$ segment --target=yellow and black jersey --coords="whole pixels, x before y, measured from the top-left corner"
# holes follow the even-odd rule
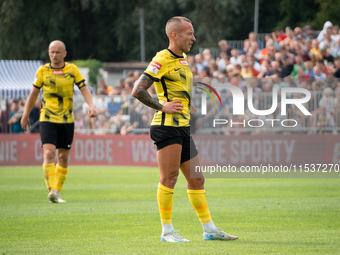
[[[74,123],[73,106],[73,98],[74,84],[76,84],[80,89],[85,86],[85,81],[78,68],[78,67],[70,63],[65,63],[64,67],[60,69],[55,69],[51,67],[50,63],[38,67],[33,85],[38,88],[42,88],[42,107],[40,117],[40,122],[65,123]]]
[[[176,100],[180,100],[183,105],[183,109],[181,113],[175,113],[171,114],[158,111],[155,114],[151,125],[156,126],[188,127],[190,118],[191,95],[192,89],[193,76],[187,61],[186,55],[180,56],[176,55],[168,49],[158,52],[152,60],[144,73],[154,80],[155,89],[160,103],[162,104],[163,100],[167,102]]]

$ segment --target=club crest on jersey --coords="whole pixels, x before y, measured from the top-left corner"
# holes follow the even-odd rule
[[[180,64],[187,65],[188,64],[186,60],[187,59],[181,59],[179,60]]]
[[[149,71],[155,74],[156,76],[160,70],[162,66],[162,65],[157,62],[152,62],[150,68],[149,66]]]
[[[65,72],[62,70],[56,70],[51,73],[55,74],[62,74]]]
[[[65,73],[64,76],[66,79],[70,79],[71,77],[72,76],[68,73]]]

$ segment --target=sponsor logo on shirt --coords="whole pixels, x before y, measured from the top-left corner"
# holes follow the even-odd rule
[[[56,70],[51,73],[55,74],[62,74],[65,72],[62,70]]]
[[[34,84],[36,81],[37,83],[38,75],[39,74],[35,74]]]
[[[188,65],[186,64],[188,64],[186,60],[187,59],[181,59],[179,60],[180,64]]]
[[[155,74],[156,76],[160,70],[162,66],[162,65],[157,62],[152,62],[150,68],[149,66],[149,71]]]

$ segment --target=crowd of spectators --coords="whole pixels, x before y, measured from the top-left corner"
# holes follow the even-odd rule
[[[311,102],[305,106],[312,113],[312,117],[307,119],[299,114],[299,110],[289,109],[288,115],[300,120],[302,127],[309,128],[309,133],[322,133],[327,132],[336,133],[336,128],[340,123],[339,113],[340,75],[340,40],[339,27],[327,21],[319,33],[312,30],[311,26],[307,25],[302,28],[298,27],[291,30],[288,26],[285,30],[279,26],[274,33],[268,34],[264,37],[264,44],[259,40],[254,32],[249,33],[249,37],[244,41],[241,49],[232,48],[225,39],[218,42],[219,54],[214,56],[210,49],[204,49],[201,54],[187,56],[195,80],[201,79],[207,84],[214,86],[227,82],[232,85],[239,87],[246,94],[248,85],[256,92],[271,92],[275,86],[279,89],[286,87],[301,87],[318,93],[312,93]],[[224,89],[220,89],[221,95],[225,96],[227,104],[223,109],[211,106],[212,110],[203,119],[203,124],[207,125],[212,121],[205,121],[211,116],[217,114],[228,115],[229,120],[234,118],[238,121],[251,118],[248,111],[243,117],[231,115],[232,106],[230,98],[231,92],[226,90],[226,95],[223,94]],[[270,109],[272,101],[268,100],[269,104],[262,104],[263,109]],[[272,117],[280,118],[280,113],[276,111]],[[196,90],[196,93],[202,93],[202,90]],[[240,133],[239,130],[233,133]],[[328,100],[324,99],[327,95]]]
[[[319,92],[306,107],[313,113],[308,121],[295,109],[289,109],[288,113],[299,119],[304,127],[309,127],[309,133],[324,132],[325,128],[340,127],[340,106],[338,102],[340,97],[340,82],[335,78],[340,78],[340,38],[339,27],[327,21],[320,33],[316,32],[308,25],[302,28],[297,27],[292,30],[288,27],[284,30],[279,27],[272,33],[265,36],[263,42],[259,40],[254,32],[249,33],[249,37],[243,41],[243,47],[239,49],[231,47],[225,39],[218,42],[219,54],[213,55],[210,49],[204,49],[201,54],[194,55],[188,54],[188,62],[192,71],[195,85],[197,80],[213,86],[226,83],[239,87],[246,93],[248,85],[256,92],[272,92],[273,87],[300,87]],[[118,133],[124,135],[133,132],[147,132],[153,116],[154,111],[131,97],[130,95],[136,81],[141,76],[141,71],[128,72],[126,79],[121,79],[115,86],[108,86],[104,80],[99,81],[93,99],[99,115],[95,118],[86,117],[87,106],[80,98],[74,97],[75,133],[92,133],[97,134]],[[8,107],[8,111],[1,110],[1,132],[5,132],[5,125],[11,126],[8,132],[18,133],[23,132],[19,124],[24,104],[23,100],[14,100]],[[232,116],[231,95],[228,90],[219,90],[226,101],[222,108],[214,108],[206,118],[213,114],[235,120],[242,121],[242,116]],[[40,100],[38,101],[31,114],[31,123],[38,121]],[[265,109],[270,108],[272,102],[265,100],[259,96],[255,96],[255,100]],[[196,130],[205,126],[194,122],[190,123],[195,126]],[[150,94],[156,98],[154,86],[149,89]],[[283,118],[277,110],[272,117]],[[243,118],[248,119],[252,117],[247,111]],[[194,96],[203,92],[200,90],[194,90]],[[30,132],[39,132],[38,125]],[[233,134],[243,133],[238,131]]]

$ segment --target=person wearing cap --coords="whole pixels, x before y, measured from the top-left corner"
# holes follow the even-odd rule
[[[303,31],[306,36],[306,40],[309,40],[310,41],[316,38],[318,36],[316,36],[314,31],[313,31],[311,26],[310,25],[306,25],[305,27],[304,25]]]
[[[277,27],[276,30],[276,32],[273,32],[272,35],[273,39],[277,42],[279,42],[285,39],[286,37],[287,39],[287,35],[284,32],[283,28],[281,27]]]

